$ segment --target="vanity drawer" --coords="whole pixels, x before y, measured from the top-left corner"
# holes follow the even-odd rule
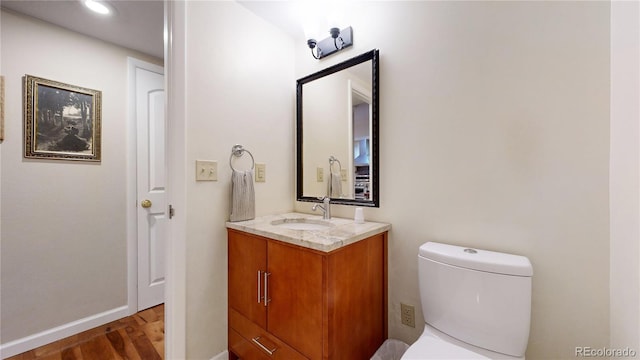
[[[229,350],[238,357],[239,360],[268,360],[271,358],[267,355],[266,355],[248,341],[238,334],[237,332],[230,328],[229,331]]]
[[[296,360],[303,360],[308,359],[292,348],[260,327],[253,323],[233,309],[229,309],[229,345],[231,350],[241,358],[254,359]]]

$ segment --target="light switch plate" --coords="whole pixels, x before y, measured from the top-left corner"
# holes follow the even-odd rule
[[[324,168],[320,167],[317,167],[317,182],[323,182],[324,180]]]
[[[217,181],[217,161],[205,160],[196,160],[196,181]]]
[[[260,163],[256,163],[255,166],[255,174],[256,178],[255,181],[258,182],[266,182],[266,164]]]
[[[340,169],[341,179],[341,181],[347,181],[347,169]]]

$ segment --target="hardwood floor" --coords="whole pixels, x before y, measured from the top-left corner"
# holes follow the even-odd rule
[[[6,359],[7,360],[113,360],[164,360],[164,305],[162,304],[133,315],[60,340]]]

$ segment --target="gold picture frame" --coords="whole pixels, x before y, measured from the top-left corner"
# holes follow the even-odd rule
[[[67,160],[101,162],[101,91],[80,87],[29,75],[24,76],[24,158]]]

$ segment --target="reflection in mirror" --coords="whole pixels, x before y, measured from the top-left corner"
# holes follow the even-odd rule
[[[378,179],[378,50],[374,50],[298,80],[297,88],[297,198],[301,201],[318,201],[319,197],[330,196],[332,203],[379,207]]]

